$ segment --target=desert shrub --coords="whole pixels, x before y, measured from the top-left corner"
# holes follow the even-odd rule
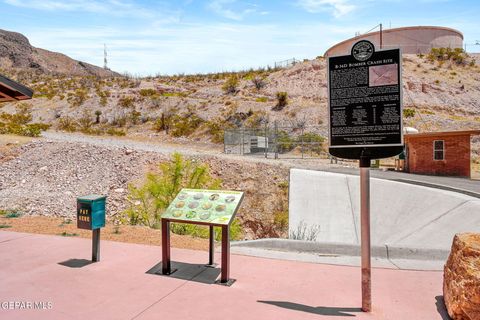
[[[31,112],[32,106],[26,103],[21,103],[16,106],[16,113],[12,114],[6,113],[2,113],[0,116],[0,120],[20,125],[24,125],[30,122],[33,118]]]
[[[118,100],[118,105],[124,108],[130,108],[134,106],[135,98],[131,96],[125,96],[127,97],[123,97]]]
[[[268,101],[268,97],[259,97],[254,101],[258,102],[260,102],[264,103]]]
[[[157,91],[154,89],[150,89],[150,88],[148,89],[141,89],[139,93],[142,97],[151,97],[157,95]]]
[[[37,123],[30,123],[32,119],[31,108],[29,104],[25,103],[21,103],[16,106],[16,113],[12,114],[6,113],[0,113],[0,134],[13,134],[25,136],[36,137],[40,135],[42,131],[46,130],[51,126],[47,124]]]
[[[265,87],[266,84],[263,78],[257,76],[252,79],[251,80],[252,83],[257,90],[260,90]]]
[[[104,132],[107,134],[113,136],[125,136],[126,134],[127,133],[123,130],[118,129],[114,128],[109,128]]]
[[[258,111],[252,112],[254,111],[250,110],[246,113],[246,119],[243,124],[245,128],[257,128],[268,122],[268,114],[264,111]]]
[[[176,137],[186,136],[190,136],[198,128],[199,128],[202,123],[204,123],[204,120],[194,113],[187,113],[185,114],[171,116],[171,122],[170,120],[171,126],[170,134]]]
[[[88,94],[88,90],[84,88],[77,88],[73,93],[69,93],[69,96],[67,100],[70,103],[72,107],[78,107],[82,105],[89,97]]]
[[[83,114],[82,115],[78,120],[78,124],[81,132],[86,133],[90,133],[91,129],[92,125],[93,127],[94,122],[88,111],[84,110]]]
[[[291,230],[289,237],[290,239],[294,240],[315,241],[318,236],[320,232],[320,226],[316,224],[309,226],[302,220],[297,226],[295,229]]]
[[[432,48],[430,52],[427,56],[427,60],[431,62],[435,62],[442,63],[446,61],[451,61],[459,65],[465,64],[466,60],[468,56],[462,48]]]
[[[323,147],[322,149],[324,141],[325,143],[325,138],[322,136],[318,134],[311,132],[307,132],[297,137],[297,143],[303,145],[303,150],[307,152],[312,152],[318,154],[322,153]]]
[[[110,93],[109,91],[105,91],[97,90],[97,95],[100,99],[100,105],[102,106],[106,106],[108,103],[108,97],[110,97]]]
[[[279,111],[281,110],[288,105],[288,96],[287,92],[277,92],[276,95],[277,100],[277,104],[272,108],[272,110]]]
[[[222,87],[222,90],[227,94],[233,94],[237,92],[237,88],[239,84],[239,81],[237,76],[235,75],[231,75],[225,82]]]
[[[183,98],[188,97],[189,94],[186,92],[163,92],[161,95],[161,96],[166,97],[179,97]]]
[[[134,108],[131,112],[129,117],[132,124],[135,125],[138,123],[141,117],[141,112],[138,111]]]
[[[57,129],[69,132],[73,132],[77,131],[77,125],[76,121],[72,118],[68,116],[66,116],[58,119]]]
[[[285,131],[281,130],[277,132],[277,149],[279,153],[282,153],[290,151],[295,147],[295,140]]]
[[[207,129],[207,133],[211,136],[211,141],[215,143],[223,143],[224,139],[224,135],[225,129],[228,129],[233,127],[233,125],[229,122],[228,122],[221,118],[216,118],[206,122],[205,125]]]
[[[406,118],[413,118],[415,116],[416,112],[416,110],[414,109],[408,108],[404,108],[403,111],[403,117]]]
[[[169,161],[159,164],[159,173],[155,173],[151,172],[147,174],[145,182],[141,185],[137,186],[130,184],[128,188],[129,192],[127,199],[129,206],[125,212],[128,222],[134,225],[138,224],[153,227],[158,227],[162,214],[182,188],[205,189],[218,189],[221,184],[221,180],[213,178],[209,172],[209,165],[195,161],[187,160],[179,153],[174,153]]]

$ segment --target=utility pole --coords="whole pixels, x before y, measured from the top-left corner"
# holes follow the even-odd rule
[[[107,55],[107,51],[106,44],[104,44],[104,69],[107,70],[108,70]]]
[[[382,49],[383,43],[383,26],[381,22],[380,24],[380,49]]]

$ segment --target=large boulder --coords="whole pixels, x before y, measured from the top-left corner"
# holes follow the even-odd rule
[[[480,320],[480,234],[471,233],[455,234],[450,255],[444,268],[444,277],[443,292],[446,307],[451,318],[455,320]]]

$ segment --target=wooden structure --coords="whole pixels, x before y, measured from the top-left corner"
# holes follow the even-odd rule
[[[31,99],[33,95],[33,90],[29,89],[29,88],[18,83],[0,74],[0,103],[5,102]]]

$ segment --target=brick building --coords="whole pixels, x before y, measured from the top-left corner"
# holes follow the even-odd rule
[[[405,171],[412,173],[435,175],[471,177],[471,136],[476,135],[480,135],[480,130],[470,130],[468,131],[436,132],[409,134],[405,135],[406,156],[405,163]]]

